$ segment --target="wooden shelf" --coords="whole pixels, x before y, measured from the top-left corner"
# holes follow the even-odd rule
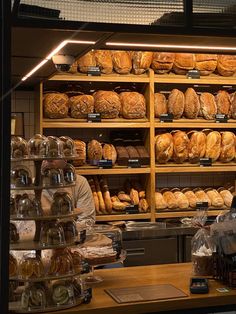
[[[173,120],[173,122],[160,122],[160,120],[159,119],[155,119],[155,128],[165,128],[163,129],[169,128],[173,129],[174,128],[188,128],[192,129],[199,128],[220,129],[235,129],[236,127],[236,120],[230,119],[229,118],[228,123],[217,123],[213,120],[208,120],[202,119],[198,118],[200,119],[185,119]]]
[[[150,219],[151,217],[151,213],[142,213],[138,214],[121,214],[103,215],[97,215],[96,217],[96,221],[112,221],[127,220],[131,220],[136,219],[134,220]]]
[[[196,215],[196,211],[192,210],[193,211],[160,211],[155,213],[155,217],[156,219],[167,218],[173,218],[188,217],[192,217]],[[209,210],[208,212],[208,216],[217,216],[223,211],[225,212],[226,210]]]
[[[75,242],[77,241],[74,241],[70,243],[66,243],[59,245],[52,245],[44,246],[39,242],[32,241],[28,240],[26,242],[26,240],[24,241],[20,241],[16,243],[11,243],[10,246],[10,250],[41,250],[62,248],[75,246]]]
[[[138,174],[149,174],[151,171],[150,167],[133,168],[129,168],[120,166],[117,166],[113,168],[109,169],[105,169],[99,168],[92,166],[82,166],[76,168],[76,173],[80,175],[112,175]]]
[[[199,164],[192,164],[188,163],[180,164],[171,163],[163,164],[156,165],[155,172],[158,173],[188,173],[209,172],[232,172],[236,171],[236,163],[221,163],[217,162],[212,165],[213,166],[205,167],[199,166]]]

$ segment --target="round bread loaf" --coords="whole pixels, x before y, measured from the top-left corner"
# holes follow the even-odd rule
[[[168,98],[168,104],[167,102],[168,109],[168,113],[169,113],[173,114],[174,118],[174,119],[178,119],[182,117],[184,110],[185,99],[184,96],[183,92],[177,89],[173,89],[170,94]]]
[[[155,73],[162,74],[170,72],[171,68],[172,69],[175,57],[175,55],[174,53],[162,52],[154,52],[151,66]]]
[[[230,97],[227,91],[221,90],[219,90],[215,98],[217,107],[217,113],[220,114],[224,114],[228,116],[229,118],[230,112],[230,105],[231,105],[230,101]]]
[[[183,209],[188,209],[189,207],[189,203],[188,199],[185,194],[180,191],[177,191],[173,192],[175,197],[177,201],[178,208]]]
[[[132,68],[132,63],[131,59],[130,54],[125,51],[121,51],[117,50],[118,51],[112,51],[111,54],[112,54],[113,66],[116,72],[120,74],[129,74]]]
[[[195,69],[199,71],[200,71],[200,75],[204,76],[209,75],[215,71],[217,66],[217,55],[215,54],[195,54],[195,62],[196,60]]]
[[[58,119],[67,117],[68,113],[68,103],[69,99],[67,95],[63,93],[48,93],[44,96],[43,100],[44,114],[45,117],[53,119]]]
[[[173,138],[171,134],[169,133],[165,133],[156,136],[155,145],[156,159],[157,163],[163,164],[168,162],[172,157],[173,153]]]
[[[94,54],[96,62],[96,65],[100,68],[101,72],[105,74],[109,74],[112,73],[113,69],[113,66],[111,52],[108,50],[95,50]]]
[[[77,95],[79,96],[74,96],[69,99],[69,103],[71,111],[71,117],[76,118],[86,118],[88,113],[93,113],[94,109],[94,100],[93,96],[89,95]]]
[[[121,108],[123,118],[130,119],[140,119],[145,117],[146,113],[146,101],[143,95],[137,92],[122,92],[121,94],[120,92]]]
[[[167,203],[167,207],[170,209],[174,209],[178,207],[178,204],[175,196],[173,192],[169,191],[165,191],[163,194],[164,201]]]
[[[206,120],[211,120],[215,119],[215,116],[217,112],[217,108],[215,98],[211,93],[205,92],[200,94],[200,110],[203,116]]]
[[[191,53],[176,53],[175,56],[174,64],[173,65],[173,69],[176,74],[184,75],[190,70],[194,69],[195,65],[195,55]]]
[[[112,164],[114,165],[116,161],[117,157],[117,153],[115,147],[111,144],[104,144],[102,150],[102,154],[104,159],[112,160]]]
[[[155,192],[155,208],[156,210],[165,209],[167,208],[167,203],[164,199],[162,194],[159,192]]]
[[[80,140],[74,140],[74,146],[77,157],[78,156],[77,158],[73,160],[73,165],[76,166],[80,166],[85,164],[86,162],[86,146],[85,142],[84,142]]]
[[[193,88],[188,88],[185,93],[185,98],[184,113],[185,117],[189,119],[194,119],[198,116],[200,108],[200,103],[199,98],[197,94]]]
[[[236,73],[236,55],[218,55],[218,57],[217,70],[219,74],[226,77],[235,75]]]
[[[186,133],[187,132],[179,131],[174,131],[172,135],[173,137],[173,142],[174,146],[173,153],[173,158],[176,163],[182,163],[186,160],[188,159],[188,151],[189,139]]]
[[[119,115],[121,108],[121,102],[119,96],[116,92],[110,91],[105,91],[101,90],[94,93],[94,101],[95,99],[94,105],[95,111],[96,113],[100,113],[102,118],[106,119],[110,119],[117,118]]]
[[[188,146],[188,154],[189,160],[191,163],[195,163],[199,161],[199,159],[204,157],[206,149],[206,134],[201,131],[195,131],[191,132],[191,134],[187,133],[190,137],[189,143]]]
[[[152,61],[153,56],[153,52],[138,51],[134,51],[132,54],[132,56],[133,70],[134,74],[139,75],[144,73],[150,68]]]
[[[160,93],[155,93],[154,96],[154,109],[155,117],[158,118],[159,118],[161,114],[167,114],[168,110],[167,105],[167,100],[164,94]]]
[[[212,131],[207,135],[206,146],[206,150],[205,157],[210,158],[211,158],[213,162],[217,160],[219,158],[221,151],[221,136],[219,132],[217,131]]]
[[[102,147],[101,143],[96,140],[92,140],[88,143],[87,147],[87,151],[88,159],[91,164],[97,164],[100,159],[101,161],[102,157]]]
[[[83,73],[87,73],[88,72],[88,68],[92,66],[96,66],[96,62],[95,58],[94,51],[90,51],[84,55],[77,60],[78,70]]]
[[[221,146],[220,161],[225,162],[229,162],[234,159],[236,151],[235,148],[235,134],[229,131],[225,131],[221,133]]]

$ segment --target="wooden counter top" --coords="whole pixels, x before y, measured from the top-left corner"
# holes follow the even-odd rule
[[[229,289],[231,291],[224,293],[217,292],[215,288],[224,287],[224,285],[219,282],[213,280],[209,280],[210,290],[209,294],[190,295],[189,288],[189,282],[192,275],[192,267],[191,263],[186,263],[182,264],[175,264],[148,266],[95,270],[95,274],[103,277],[104,281],[93,287],[93,297],[90,304],[86,304],[66,310],[56,312],[62,314],[92,314],[118,314],[123,313],[132,314],[157,312],[165,311],[189,309],[236,304],[236,290]],[[113,299],[104,292],[104,289],[113,288],[138,286],[149,285],[154,285],[156,284],[171,284],[185,292],[189,296],[182,298],[144,302],[140,302],[120,304],[116,303]]]

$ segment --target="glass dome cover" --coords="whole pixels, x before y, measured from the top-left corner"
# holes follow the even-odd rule
[[[49,136],[43,140],[40,144],[40,157],[47,158],[62,158],[64,157],[63,148],[63,144],[61,140],[57,137],[53,136]]]
[[[76,180],[76,173],[75,169],[73,165],[69,163],[68,162],[64,168],[63,167],[64,178],[65,184],[73,184]]]
[[[63,171],[60,169],[56,168],[52,168],[49,166],[47,166],[43,168],[41,172],[42,176],[43,184],[44,187],[57,186],[63,186],[64,184]]]
[[[35,134],[28,142],[28,148],[29,156],[30,158],[39,157],[41,156],[41,149],[40,151],[41,144],[46,138],[46,137],[40,134]],[[44,151],[43,152],[44,154]]]
[[[61,136],[59,139],[61,140],[63,148],[63,152],[66,157],[70,157],[70,156],[72,157],[76,155],[75,151],[74,142],[69,136]]]
[[[33,195],[31,195],[24,193],[23,195],[19,195],[17,198],[16,205],[16,212],[18,217],[30,217],[41,216],[43,215],[43,211],[42,209],[40,200],[35,199]]]
[[[38,309],[43,310],[47,305],[46,288],[44,284],[40,283],[30,283],[23,291],[21,295],[21,308],[29,311],[34,309]]]
[[[39,278],[44,276],[45,274],[44,267],[40,257],[36,257],[35,255],[31,253],[27,253],[26,255],[25,253],[19,264],[19,277],[23,279],[35,278]]]
[[[15,167],[11,169],[10,178],[11,176],[11,188],[20,187],[28,187],[32,186],[32,176],[30,171],[27,167],[20,165],[19,166],[15,166]]]
[[[51,211],[52,215],[65,215],[71,213],[73,213],[73,201],[72,197],[68,192],[64,191],[58,191],[54,193],[53,197],[53,201],[51,205]]]
[[[28,149],[26,140],[25,140],[21,137],[17,136],[13,136],[11,139],[11,158],[26,158],[28,155]]]
[[[55,221],[49,221],[51,222],[44,223],[41,228],[40,235],[40,243],[44,246],[57,246],[64,245],[65,243],[65,239],[64,232],[63,228],[61,224]]]

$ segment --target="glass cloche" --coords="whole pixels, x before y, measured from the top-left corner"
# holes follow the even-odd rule
[[[46,137],[40,134],[35,134],[28,142],[28,147],[29,157],[32,158],[40,157],[41,155],[40,147],[42,142],[45,141]],[[44,151],[43,152],[44,154]]]
[[[32,176],[30,171],[27,167],[20,165],[19,166],[15,166],[15,167],[11,169],[10,178],[11,176],[11,188],[21,187],[23,188],[32,186]]]
[[[62,142],[63,148],[63,152],[66,157],[70,157],[71,155],[71,157],[75,156],[75,153],[74,142],[70,137],[66,136],[62,136],[59,138]]]
[[[11,158],[17,159],[17,158],[21,159],[22,158],[26,158],[28,155],[28,149],[26,140],[18,136],[13,136],[11,139]]]
[[[40,157],[47,158],[62,158],[64,157],[63,148],[63,142],[57,137],[53,136],[49,136],[41,142],[40,147]]]

